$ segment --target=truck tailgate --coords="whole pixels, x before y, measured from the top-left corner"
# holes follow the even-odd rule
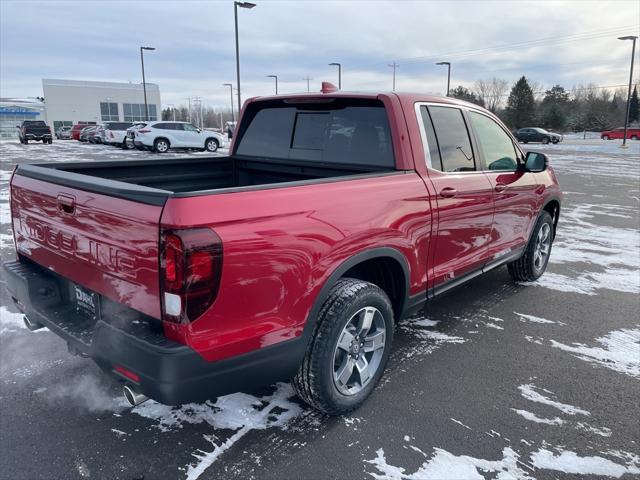
[[[27,177],[16,173],[11,182],[11,198],[12,220],[18,253],[83,287],[136,310],[156,318],[160,318],[158,244],[159,242],[159,222],[163,206],[159,205],[150,205],[81,190]]]

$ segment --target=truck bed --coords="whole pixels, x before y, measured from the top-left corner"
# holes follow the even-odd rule
[[[388,173],[392,170],[379,167],[359,165],[327,164],[316,162],[229,157],[197,157],[126,161],[71,162],[25,165],[18,166],[17,174],[37,179],[150,204],[160,205],[170,196],[190,196],[278,186],[282,184],[302,184],[339,179],[346,179]]]

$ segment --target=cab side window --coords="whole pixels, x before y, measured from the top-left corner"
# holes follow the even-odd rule
[[[467,127],[461,110],[457,108],[433,106],[428,106],[428,112],[432,121],[441,161],[441,165],[439,169],[435,161],[432,167],[445,172],[455,172],[474,171],[477,169]]]
[[[484,115],[470,111],[469,116],[472,125],[475,131],[479,145],[485,160],[487,170],[498,171],[515,171],[518,167],[518,154],[511,139],[503,129],[492,119]]]

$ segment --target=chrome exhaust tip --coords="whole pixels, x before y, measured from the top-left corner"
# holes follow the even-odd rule
[[[25,325],[28,330],[32,331],[36,331],[45,327],[41,324],[37,322],[33,321],[30,320],[27,315],[24,315],[23,320]]]
[[[148,400],[148,397],[139,392],[135,387],[126,384],[123,388],[123,394],[128,404],[132,407],[134,407]]]

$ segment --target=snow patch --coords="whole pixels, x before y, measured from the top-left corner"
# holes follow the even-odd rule
[[[374,478],[380,480],[457,480],[461,479],[474,480],[484,480],[484,476],[479,472],[495,473],[497,479],[529,480],[533,478],[519,466],[519,455],[512,449],[507,447],[502,450],[502,459],[491,461],[463,455],[458,456],[439,448],[434,448],[434,455],[426,461],[414,473],[407,473],[404,468],[392,465],[387,462],[383,449],[376,450],[376,458],[364,461],[374,466],[378,472],[366,472]],[[412,448],[427,457],[427,455],[416,447]]]
[[[609,437],[612,435],[612,431],[606,427],[595,427],[588,424],[579,421],[576,425],[576,429],[583,430],[604,437]]]
[[[521,314],[523,313],[513,312],[520,317],[520,322],[528,322],[542,324],[550,324],[567,325],[564,323],[559,321],[555,321],[549,320],[544,318],[531,315]]]
[[[512,410],[527,420],[532,421],[538,423],[550,425],[561,425],[565,423],[564,420],[560,419],[559,417],[555,417],[551,419],[539,417],[533,413],[525,410],[513,409]]]
[[[157,427],[164,432],[182,428],[183,424],[208,424],[216,430],[236,430],[232,435],[221,443],[214,433],[203,437],[215,447],[209,452],[199,451],[191,454],[197,459],[197,463],[187,466],[187,480],[195,480],[225,452],[244,436],[252,430],[264,430],[271,427],[284,427],[286,423],[303,412],[301,406],[289,400],[294,394],[290,384],[279,383],[273,395],[258,397],[242,393],[236,393],[218,398],[215,403],[189,404],[178,407],[171,407],[152,401],[146,402],[132,409],[132,413],[158,421]]]
[[[551,406],[569,415],[576,415],[578,414],[587,416],[591,413],[578,407],[556,401],[536,391],[534,385],[530,384],[525,385],[520,385],[518,388],[525,399],[535,402]]]
[[[595,363],[625,374],[635,377],[640,377],[640,329],[623,329],[612,332],[595,340],[603,346],[592,347],[579,343],[575,343],[571,346],[558,342],[554,340],[550,340],[552,346],[571,353],[576,357],[582,360]]]
[[[540,449],[530,455],[532,464],[537,468],[564,472],[565,473],[584,475],[598,475],[616,478],[619,478],[626,474],[640,474],[640,467],[636,464],[621,465],[603,457],[595,456],[588,456],[582,457],[571,451],[563,451],[556,455],[552,452],[546,449]]]

